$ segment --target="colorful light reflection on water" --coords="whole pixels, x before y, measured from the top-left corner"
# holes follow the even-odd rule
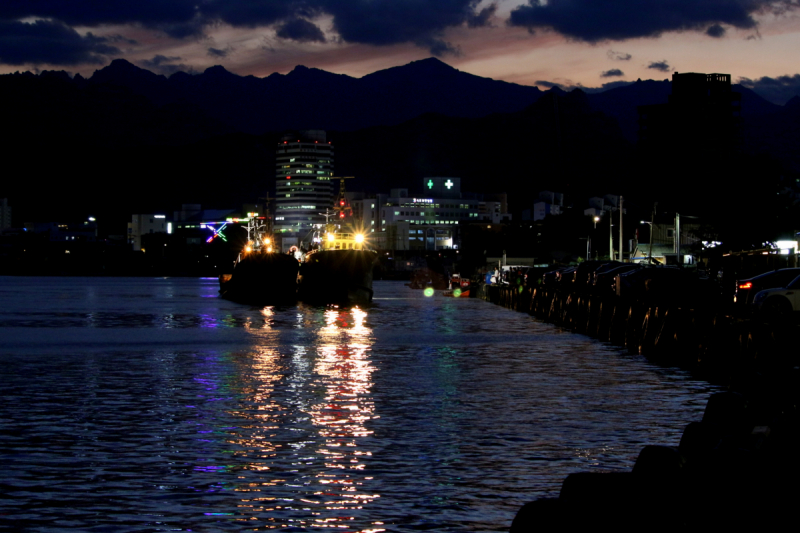
[[[260,310],[262,321],[250,320],[245,326],[261,347],[248,363],[246,354],[241,361],[251,366],[241,374],[248,377],[242,407],[229,413],[244,420],[227,442],[235,446],[234,454],[242,470],[252,472],[256,478],[234,489],[241,494],[241,508],[247,512],[249,520],[262,520],[263,527],[322,527],[350,531],[384,531],[381,521],[374,521],[367,527],[352,528],[352,523],[373,500],[380,497],[373,476],[365,474],[366,461],[373,454],[363,439],[372,435],[366,424],[375,417],[375,406],[371,394],[373,366],[369,358],[373,341],[372,331],[367,325],[367,311],[357,308],[316,308],[299,306],[295,314],[294,325],[313,326],[320,318],[325,322],[314,329],[311,346],[291,345],[288,353],[263,345],[278,341],[277,330],[273,329],[276,313],[281,313],[270,306]],[[275,497],[271,487],[294,486],[301,492],[295,497]],[[285,457],[288,450],[293,457],[290,469],[286,470]]]
[[[429,530],[444,531],[507,531],[516,510],[526,501],[555,494],[566,475],[577,470],[628,470],[643,444],[674,444],[684,424],[699,417],[710,388],[673,369],[660,369],[610,347],[475,299],[427,297],[398,283],[376,283],[376,304],[365,309],[304,306],[250,308],[215,298],[216,280],[162,279],[153,280],[0,278],[0,376],[0,454],[4,460],[0,526],[32,531],[79,530],[144,531],[251,531],[277,529],[360,532]]]

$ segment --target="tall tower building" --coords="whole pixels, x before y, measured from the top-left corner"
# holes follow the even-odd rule
[[[334,192],[331,180],[333,173],[334,147],[326,138],[326,132],[322,130],[306,130],[285,134],[278,145],[276,153],[276,188],[274,222],[273,228],[277,232],[295,234],[302,239],[314,225],[326,223],[324,214],[332,205]]]

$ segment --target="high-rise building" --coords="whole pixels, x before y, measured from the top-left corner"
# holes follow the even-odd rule
[[[334,192],[331,180],[333,173],[334,151],[332,143],[327,141],[326,132],[322,130],[307,130],[284,134],[276,150],[276,187],[275,208],[273,229],[277,232],[292,234],[301,238],[316,225],[325,224],[325,211],[332,207]]]
[[[731,74],[676,73],[672,77],[672,92],[667,103],[638,106],[639,122],[639,140],[645,145],[667,153],[671,150],[684,151],[688,149],[699,152],[713,158],[721,157],[720,149],[727,151],[733,149],[739,134],[741,119],[741,94],[732,90]]]

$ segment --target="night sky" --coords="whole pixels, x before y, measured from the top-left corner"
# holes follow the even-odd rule
[[[357,77],[389,67],[432,56],[471,74],[528,85],[595,88],[644,79],[668,79],[673,72],[715,72],[731,74],[734,81],[752,88],[771,101],[782,104],[800,91],[800,67],[796,62],[800,48],[800,0],[497,0],[139,0],[132,2],[101,0],[3,0],[0,4],[0,73],[58,69],[87,76],[116,58],[124,58],[141,67],[166,75],[177,71],[198,72],[217,64],[239,75],[267,76],[273,72],[286,73],[299,64]]]

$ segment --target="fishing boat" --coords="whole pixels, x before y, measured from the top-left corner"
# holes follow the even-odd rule
[[[297,282],[300,264],[296,256],[279,253],[273,250],[273,243],[268,224],[268,217],[251,217],[247,225],[248,237],[246,245],[238,255],[231,273],[221,274],[219,278],[221,297],[239,303],[254,305],[270,305],[295,303],[297,299]]]
[[[470,290],[471,284],[469,279],[462,278],[459,273],[453,273],[449,282],[449,289],[443,293],[443,296],[448,297],[459,297],[466,298],[470,297]]]
[[[324,232],[315,244],[315,248],[306,254],[300,268],[298,291],[298,297],[301,301],[314,304],[338,304],[347,305],[371,303],[373,295],[373,268],[377,260],[377,252],[368,248],[363,233],[342,231],[333,224],[328,223]]]
[[[369,248],[364,231],[352,230],[352,210],[348,204],[345,193],[345,180],[353,177],[337,177],[340,181],[339,195],[334,202],[333,210],[327,209],[324,215],[326,219],[324,230],[318,229],[311,233],[311,251],[306,253],[301,264],[298,285],[298,298],[303,302],[315,304],[334,304],[349,305],[371,303],[373,296],[373,269],[378,257],[377,252]]]

